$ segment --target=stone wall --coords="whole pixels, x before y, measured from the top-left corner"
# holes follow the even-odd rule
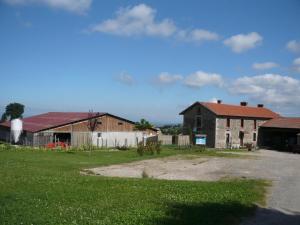
[[[214,147],[215,145],[215,126],[216,116],[210,111],[206,108],[200,105],[196,105],[187,111],[186,111],[183,117],[183,133],[187,135],[190,135],[191,131],[193,131],[193,133],[202,134],[206,134],[207,136],[207,146],[210,147]],[[195,130],[196,120],[196,116],[200,115],[202,116],[202,126],[199,130]]]
[[[224,148],[232,146],[233,147],[241,147],[240,144],[240,131],[244,133],[243,143],[246,144],[246,143],[250,143],[254,145],[255,146],[257,145],[258,131],[258,127],[266,121],[266,120],[257,119],[251,118],[244,118],[244,125],[245,126],[241,127],[241,118],[235,118],[231,117],[230,120],[230,126],[231,127],[227,128],[227,118],[225,117],[218,117],[216,120],[216,141],[215,139],[216,144],[215,147],[218,148]],[[227,146],[226,141],[226,134],[229,134],[229,146]],[[254,142],[253,137],[253,133],[256,133],[256,139]],[[254,120],[257,120],[256,125],[256,129],[254,129]]]

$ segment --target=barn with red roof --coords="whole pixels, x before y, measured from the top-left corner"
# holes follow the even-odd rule
[[[156,134],[156,129],[149,129],[145,131],[136,131],[134,122],[124,118],[103,112],[92,113],[82,112],[49,112],[42,114],[33,116],[22,119],[23,123],[23,131],[21,141],[23,144],[37,146],[43,146],[50,143],[62,142],[74,146],[78,146],[92,142],[94,145],[110,147],[114,146],[132,145],[136,145],[137,140],[141,140],[145,136],[149,136]],[[0,139],[4,140],[9,142],[11,137],[10,130],[11,122],[5,122],[0,124]]]

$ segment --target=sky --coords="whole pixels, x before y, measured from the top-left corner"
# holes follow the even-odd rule
[[[242,1],[232,0],[140,1],[112,0],[108,1],[90,0],[0,0],[0,112],[4,111],[6,105],[12,102],[18,102],[25,105],[25,116],[52,111],[92,111],[107,112],[135,121],[144,118],[155,124],[180,123],[182,119],[179,113],[196,101],[215,101],[220,98],[224,103],[235,104],[245,101],[254,106],[259,103],[285,116],[300,116],[300,0],[264,0]]]

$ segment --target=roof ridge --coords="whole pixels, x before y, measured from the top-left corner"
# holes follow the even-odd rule
[[[204,104],[202,103],[206,104],[210,104],[221,105],[229,106],[238,107],[245,107],[259,109],[266,109],[271,111],[273,111],[269,109],[264,107],[258,107],[253,105],[249,106],[249,105],[244,106],[233,104],[223,103],[207,102],[199,102],[197,103]]]

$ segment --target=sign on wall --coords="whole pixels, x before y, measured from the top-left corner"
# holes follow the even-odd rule
[[[198,134],[196,135],[195,136],[195,144],[198,145],[206,145],[206,135],[202,134]]]

